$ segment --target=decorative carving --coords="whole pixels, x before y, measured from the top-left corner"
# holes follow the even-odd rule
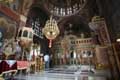
[[[108,48],[105,46],[97,46],[96,49],[96,54],[97,62],[97,66],[103,68],[108,68],[109,66],[108,57],[107,53],[108,55]]]
[[[110,36],[109,35],[107,26],[105,21],[104,18],[99,17],[101,16],[95,16],[92,18],[92,22],[89,23],[89,25],[91,28],[92,29],[93,29],[96,34],[97,35],[98,35],[99,42],[103,45],[106,45],[110,43]]]

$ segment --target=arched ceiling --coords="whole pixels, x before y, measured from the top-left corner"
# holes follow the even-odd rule
[[[45,26],[46,20],[48,20],[49,18],[48,14],[43,9],[39,7],[36,7],[37,6],[31,8],[28,15],[27,23],[26,26],[28,26],[28,27],[33,27],[33,29],[36,28],[35,30],[37,29],[38,32],[40,31],[41,33],[42,29]],[[39,42],[39,39],[38,39],[40,37],[34,36],[34,42]],[[33,27],[33,26],[37,26],[37,27]],[[39,28],[38,30],[37,28]],[[39,35],[39,33],[38,34]]]
[[[34,18],[38,17],[42,20],[39,22],[43,25],[39,27],[44,27],[46,20],[49,19],[49,18],[52,14],[54,19],[55,17],[56,21],[57,19],[58,25],[61,31],[61,35],[64,35],[64,31],[68,30],[70,25],[72,24],[72,28],[70,28],[72,30],[72,34],[76,34],[76,35],[82,32],[85,32],[90,34],[90,29],[87,23],[88,23],[92,16],[98,12],[96,9],[98,7],[94,7],[92,6],[95,2],[95,0],[91,0],[91,2],[88,0],[44,0],[40,2],[39,0],[35,0],[38,1],[34,3],[31,7],[29,13],[28,18],[29,22],[28,20],[29,24],[30,18],[34,19]],[[51,12],[52,9],[55,10],[55,12]],[[56,14],[56,9],[58,11]],[[77,5],[76,6],[76,7],[73,6]],[[95,11],[95,13],[92,12]]]
[[[48,15],[45,11],[45,10],[39,7],[32,7],[29,11],[28,16],[28,20],[32,20],[30,19],[35,20],[37,18],[39,18],[41,23],[44,24],[45,24],[45,23],[49,16]],[[42,26],[44,26],[43,24]]]
[[[85,36],[90,37],[90,33],[91,33],[91,31],[88,25],[86,20],[83,17],[79,16],[78,15],[70,16],[69,18],[65,18],[59,22],[59,27],[61,31],[61,34],[63,34],[63,35],[66,34],[65,32],[67,32],[67,34],[74,34],[74,35],[79,36],[82,33],[88,34]],[[89,34],[89,35],[88,35]]]

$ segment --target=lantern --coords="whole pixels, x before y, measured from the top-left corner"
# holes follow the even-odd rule
[[[33,39],[33,29],[29,27],[23,27],[19,29],[18,38],[19,42],[20,40],[20,45],[23,47],[28,47],[31,41],[32,43]]]
[[[42,30],[43,33],[48,40],[49,38],[49,48],[51,48],[52,44],[52,40],[56,38],[59,34],[60,33],[59,29],[57,25],[57,22],[55,21],[56,20],[51,17],[50,18],[51,19],[47,21],[44,28]]]

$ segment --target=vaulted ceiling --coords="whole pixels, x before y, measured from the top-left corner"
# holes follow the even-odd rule
[[[44,20],[41,20],[43,24],[42,23],[42,27],[44,27],[45,21],[52,15],[54,15],[55,20],[56,19],[61,30],[63,30],[63,28],[68,29],[70,27],[65,25],[68,25],[63,23],[67,22],[65,23],[69,22],[68,23],[81,26],[81,24],[83,24],[87,26],[89,26],[85,24],[88,23],[94,15],[99,15],[104,17],[107,23],[107,24],[111,38],[114,42],[113,36],[115,38],[120,36],[120,31],[119,27],[120,27],[119,25],[120,21],[119,19],[120,9],[119,10],[120,4],[119,6],[120,2],[119,0],[113,1],[115,0],[34,0],[33,4],[32,5],[29,10],[28,15],[28,20],[32,15],[33,17],[33,14],[35,19],[35,14],[36,15],[42,18]],[[74,21],[72,21],[72,17],[73,18],[76,16],[79,21],[78,22],[78,23]],[[69,20],[67,19],[71,19],[71,21]],[[67,26],[68,28],[66,28]],[[81,27],[80,29],[82,29]]]
[[[30,23],[30,20],[35,18],[37,17],[41,18],[40,19],[41,26],[39,27],[44,27],[46,20],[49,19],[50,16],[53,15],[53,17],[57,20],[59,28],[60,28],[61,32],[60,36],[61,35],[64,35],[64,32],[70,30],[72,30],[72,34],[78,35],[78,34],[82,33],[86,33],[90,34],[90,29],[88,25],[88,23],[91,19],[92,16],[96,14],[98,14],[98,13],[97,9],[98,10],[96,5],[95,0],[91,0],[91,2],[88,1],[90,0],[73,0],[75,1],[71,0],[48,0],[42,1],[36,0],[36,2],[32,5],[28,15],[28,21],[29,19],[28,23]],[[72,26],[71,27],[68,25],[72,24]],[[94,4],[96,6],[91,6]]]

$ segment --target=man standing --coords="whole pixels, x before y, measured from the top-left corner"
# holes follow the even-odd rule
[[[49,61],[49,56],[50,55],[46,54],[44,56],[45,68],[46,69],[50,68],[49,67],[49,65],[50,59]]]

